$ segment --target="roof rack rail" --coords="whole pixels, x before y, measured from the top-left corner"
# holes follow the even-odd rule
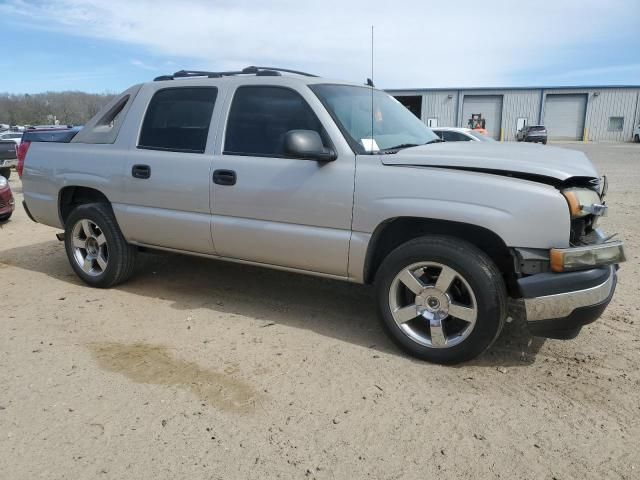
[[[303,76],[312,77],[318,77],[317,75],[304,72],[295,70],[276,67],[263,67],[251,66],[244,69],[246,72],[246,70],[269,71],[274,71],[279,72],[290,73]],[[250,71],[246,73],[251,73]]]
[[[281,75],[281,72],[311,77],[317,77],[317,75],[312,74],[295,70],[275,67],[266,67],[250,66],[238,71],[226,71],[218,72],[191,70],[181,70],[171,75],[164,75],[154,78],[154,81],[163,81],[181,78],[204,77],[211,78],[220,78],[224,76],[243,75],[270,76],[277,76]]]

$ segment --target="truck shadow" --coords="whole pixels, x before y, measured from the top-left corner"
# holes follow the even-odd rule
[[[238,315],[258,320],[266,325],[272,323],[310,330],[321,335],[391,354],[404,355],[388,338],[377,320],[372,287],[256,267],[182,255],[145,253],[139,255],[135,276],[127,283],[116,288],[132,294],[170,302],[172,308],[187,311],[204,308],[212,311]],[[53,278],[79,286],[85,285],[75,276],[69,265],[61,243],[54,240],[0,251],[0,267],[7,265],[45,274]],[[500,337],[488,352],[466,365],[481,366],[525,366],[533,363],[543,341],[530,337],[524,325],[514,322],[506,325]]]

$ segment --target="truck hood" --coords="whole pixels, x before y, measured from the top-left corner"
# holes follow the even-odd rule
[[[544,177],[562,182],[574,177],[598,178],[598,173],[589,159],[581,152],[575,150],[531,144],[508,144],[488,142],[445,142],[402,149],[398,153],[381,156],[382,163],[386,165],[402,166],[400,165],[448,168],[525,177],[526,178]]]

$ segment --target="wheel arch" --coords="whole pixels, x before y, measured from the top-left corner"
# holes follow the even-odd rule
[[[111,209],[111,203],[107,196],[102,192],[94,188],[83,186],[66,186],[60,190],[58,197],[58,212],[61,223],[64,226],[69,215],[77,206],[89,203],[102,203],[107,204]]]
[[[514,263],[510,250],[502,238],[494,232],[482,226],[467,223],[438,219],[415,217],[394,217],[381,222],[374,231],[369,242],[365,258],[363,276],[365,284],[373,283],[380,264],[389,253],[399,246],[413,239],[426,235],[445,235],[455,237],[473,244],[487,254],[497,266],[504,278],[508,293],[517,292]]]

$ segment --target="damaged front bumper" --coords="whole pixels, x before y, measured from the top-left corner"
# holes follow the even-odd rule
[[[584,325],[591,323],[600,317],[613,297],[617,281],[617,264],[582,271],[563,273],[544,273],[523,278],[518,281],[523,297],[524,311],[530,333],[537,336],[564,339],[574,338]]]
[[[592,322],[601,316],[613,296],[617,281],[618,264],[625,261],[624,247],[621,241],[607,242],[600,231],[594,231],[596,241],[590,245],[561,249],[553,249],[545,256],[550,267],[540,273],[536,273],[521,277],[517,281],[521,296],[520,309],[526,319],[529,330],[533,335],[563,339],[574,338],[583,326]],[[523,258],[525,251],[518,251],[519,258]],[[536,257],[537,262],[544,262],[541,255]],[[527,252],[531,259],[531,252]]]

